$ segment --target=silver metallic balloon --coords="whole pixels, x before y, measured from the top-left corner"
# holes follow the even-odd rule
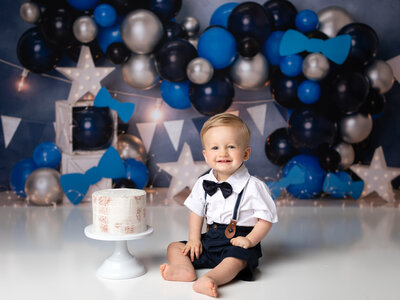
[[[124,80],[131,86],[137,89],[145,90],[149,89],[155,85],[160,81],[160,77],[156,69],[154,55],[141,55],[132,55],[128,61],[122,65],[122,75]]]
[[[245,58],[239,55],[233,64],[230,68],[230,74],[233,81],[237,86],[243,89],[249,89],[249,90],[262,88],[267,85],[269,74],[268,68],[268,63],[264,56],[260,53],[251,58]]]
[[[339,167],[342,169],[346,169],[350,167],[354,162],[355,158],[355,154],[353,146],[347,143],[343,142],[341,142],[333,147],[334,151],[335,150],[340,154],[341,160]]]
[[[28,202],[32,202],[37,205],[49,205],[54,203],[61,202],[64,194],[60,184],[60,174],[57,170],[49,168],[39,168],[30,174],[26,181],[25,186],[25,193],[26,193]]]
[[[137,9],[128,14],[123,21],[121,25],[121,36],[125,44],[129,49],[138,54],[148,54],[152,52],[157,44],[163,36],[163,27],[161,22],[157,16],[152,12],[148,10],[142,9]]]
[[[355,114],[347,115],[340,120],[339,125],[341,136],[344,141],[351,144],[358,143],[362,141],[368,137],[372,130],[373,124],[372,118],[369,114],[357,113]]]
[[[139,138],[133,135],[127,134],[122,134],[118,136],[117,147],[117,149],[122,159],[127,159],[132,158],[138,161],[142,161],[145,165],[147,161],[147,153],[143,143]]]
[[[352,23],[355,21],[346,10],[340,7],[335,6],[331,6],[325,8],[318,12],[319,23],[320,25],[319,30],[324,33],[329,37],[335,37],[341,28],[348,24]]]
[[[39,20],[40,16],[40,9],[38,5],[36,3],[32,2],[26,2],[22,4],[20,8],[20,15],[22,19],[28,23],[34,24],[35,23]]]
[[[311,53],[305,57],[302,67],[303,73],[305,77],[311,80],[320,80],[322,79],[328,74],[330,65],[328,60],[323,54],[319,53]]]
[[[200,27],[199,21],[195,18],[190,16],[188,17],[186,17],[181,23],[182,26],[187,33],[188,35],[188,37],[192,37],[196,35],[199,31]]]
[[[375,60],[371,65],[366,68],[366,74],[370,82],[371,87],[378,89],[381,94],[388,92],[392,87],[394,83],[394,79],[393,72],[389,64],[384,61],[380,60]]]
[[[214,69],[209,61],[203,58],[199,57],[196,58],[190,61],[186,69],[187,75],[190,81],[196,84],[204,84],[208,82],[212,77],[214,73]]]
[[[88,43],[92,41],[96,38],[98,31],[98,30],[97,26],[95,22],[91,17],[87,16],[81,16],[74,21],[73,26],[73,33],[76,39],[81,42],[84,43]]]
[[[196,49],[196,51],[198,47],[198,43],[199,39],[197,38],[189,38],[188,40]]]

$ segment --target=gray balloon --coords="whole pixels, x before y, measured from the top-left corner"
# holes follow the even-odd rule
[[[193,37],[199,32],[200,26],[199,22],[196,18],[189,16],[190,17],[186,17],[181,23],[182,26],[188,35],[188,37]]]
[[[81,16],[74,21],[73,26],[73,33],[76,39],[81,42],[84,43],[88,43],[92,41],[96,38],[98,31],[98,30],[97,26],[95,22],[91,17],[87,16]]]
[[[340,120],[339,124],[341,136],[344,141],[351,144],[358,143],[366,139],[372,131],[373,123],[372,117],[369,114],[357,113],[355,114],[347,115]]]
[[[352,23],[355,21],[346,10],[340,7],[335,6],[331,6],[325,8],[318,12],[319,26],[319,31],[323,32],[329,37],[335,37],[341,28],[348,24]]]
[[[38,5],[36,3],[32,2],[24,2],[20,7],[20,15],[22,19],[28,23],[34,24],[35,23],[39,20],[40,16],[40,9]]]
[[[157,44],[161,39],[163,35],[163,27],[161,22],[157,16],[150,11],[143,9],[137,9],[128,14],[123,21],[121,25],[121,36],[125,44],[129,49],[138,54],[148,54],[152,52]]]
[[[339,167],[342,169],[346,169],[350,167],[354,162],[355,158],[355,154],[353,146],[347,143],[343,142],[341,142],[333,147],[334,151],[335,150],[340,154],[341,160]]]
[[[60,184],[60,173],[54,169],[48,168],[39,168],[30,174],[26,181],[25,186],[25,192],[27,196],[27,201],[33,203],[37,205],[49,205],[55,203],[61,202],[63,197],[63,191]]]
[[[209,61],[203,58],[199,57],[196,58],[190,61],[186,69],[187,75],[190,81],[196,84],[204,84],[208,82],[212,77],[214,73],[214,69]]]
[[[243,89],[247,89],[251,90],[263,88],[267,83],[269,75],[268,67],[268,63],[264,56],[260,53],[251,58],[245,58],[239,55],[233,64],[230,68],[230,74],[234,84]]]
[[[329,62],[327,58],[322,54],[318,53],[312,53],[308,55],[304,59],[303,63],[302,68],[305,77],[311,80],[320,80],[322,79],[328,74],[329,70]]]
[[[147,158],[147,153],[143,143],[139,138],[133,135],[127,134],[122,134],[118,136],[117,147],[117,149],[122,159],[127,159],[132,158],[138,161],[140,161],[146,164]]]
[[[371,87],[378,89],[381,94],[388,92],[392,87],[394,83],[394,78],[392,69],[389,64],[384,61],[380,60],[375,60],[371,65],[366,68],[366,74],[370,82]]]
[[[154,55],[141,55],[132,55],[128,61],[122,66],[122,74],[124,81],[134,88],[144,90],[149,89],[154,86],[160,81],[160,77],[156,69]]]

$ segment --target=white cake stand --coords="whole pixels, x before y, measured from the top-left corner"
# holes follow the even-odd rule
[[[93,225],[89,225],[84,229],[85,234],[88,238],[105,241],[115,241],[115,248],[113,254],[104,261],[102,265],[98,268],[97,273],[98,276],[106,279],[126,279],[138,277],[146,273],[145,267],[138,261],[134,255],[130,253],[127,245],[127,241],[130,240],[140,239],[151,234],[153,231],[152,227],[148,226],[146,231],[138,234],[116,235],[103,234],[95,233],[93,230]]]

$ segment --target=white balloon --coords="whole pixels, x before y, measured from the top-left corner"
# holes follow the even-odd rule
[[[319,30],[324,33],[329,37],[335,37],[341,28],[342,28],[346,25],[354,22],[354,20],[346,10],[340,7],[335,6],[331,6],[325,8],[318,12],[319,26]]]
[[[136,55],[132,55],[128,61],[122,66],[122,75],[124,80],[131,86],[137,89],[145,90],[150,88],[154,86],[160,81],[160,77],[156,69],[154,55],[142,55],[138,54]]]
[[[20,15],[22,19],[28,23],[34,24],[35,23],[39,20],[40,16],[40,9],[38,5],[36,3],[32,2],[26,2],[22,4],[20,8]]]
[[[204,84],[208,82],[212,77],[214,73],[214,69],[209,61],[203,58],[199,57],[197,57],[189,62],[189,63],[186,70],[187,72],[188,79],[192,82],[196,84]]]
[[[393,72],[389,64],[384,61],[380,60],[375,60],[371,65],[366,68],[366,74],[368,78],[372,88],[378,89],[381,94],[388,92],[392,87],[394,83],[394,79]]]
[[[252,90],[256,89],[260,89],[266,86],[268,81],[269,76],[268,63],[265,57],[260,53],[251,58],[245,58],[239,55],[230,68],[230,74],[233,81],[239,88]]]
[[[327,58],[322,54],[318,53],[311,53],[306,56],[303,62],[302,68],[304,76],[309,79],[312,80],[320,80],[322,79],[328,74],[329,70],[329,62]]]
[[[87,16],[81,16],[74,21],[73,26],[73,31],[75,38],[79,41],[83,43],[88,43],[92,41],[96,38],[98,30],[97,26],[95,22],[91,17]]]
[[[348,143],[354,144],[355,143],[359,143],[366,139],[372,131],[373,123],[371,115],[367,114],[357,113],[355,114],[347,115],[340,120],[339,124],[341,136],[344,141]]]

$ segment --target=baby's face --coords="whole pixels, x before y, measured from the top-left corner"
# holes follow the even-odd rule
[[[209,129],[203,136],[204,147],[203,154],[208,165],[215,170],[218,181],[224,181],[227,179],[241,166],[242,162],[248,160],[250,155],[251,149],[246,143],[237,126],[219,126]]]

